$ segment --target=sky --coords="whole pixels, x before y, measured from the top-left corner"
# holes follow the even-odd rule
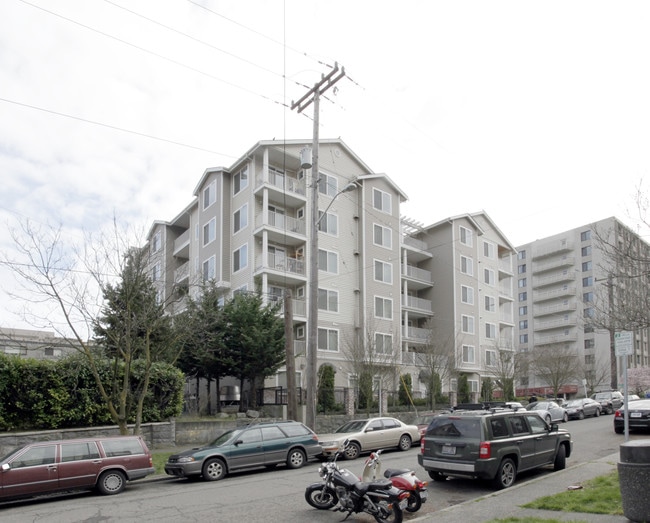
[[[171,220],[192,200],[194,189],[206,167],[229,166],[259,140],[312,139],[313,125],[311,107],[301,115],[290,107],[338,63],[347,74],[321,103],[319,136],[342,139],[374,172],[387,174],[408,196],[401,214],[427,226],[451,216],[484,210],[513,245],[520,245],[614,215],[646,237],[636,209],[637,187],[645,195],[650,166],[650,1],[578,1],[289,0],[1,0],[0,15],[0,251],[11,255],[14,247],[8,231],[20,220],[59,225],[71,236],[106,227],[114,217],[146,230],[154,220]],[[5,267],[0,267],[0,326],[29,328],[15,313],[16,303],[7,296],[16,283]]]

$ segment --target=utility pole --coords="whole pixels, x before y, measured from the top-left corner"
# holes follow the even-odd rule
[[[285,318],[284,325],[286,360],[287,392],[287,418],[291,420],[297,420],[296,382],[295,375],[295,362],[293,342],[293,323],[292,300],[292,294],[290,289],[285,289],[284,300],[284,316]]]
[[[339,80],[345,76],[345,70],[336,63],[334,67],[327,75],[322,75],[321,80],[301,98],[296,102],[292,103],[291,110],[297,109],[299,114],[313,102],[314,106],[312,156],[311,210],[309,248],[308,317],[307,358],[306,425],[313,430],[315,429],[317,398],[317,383],[318,379],[317,370],[318,310],[318,200],[320,177],[318,162],[319,140],[319,110],[320,96],[333,86]]]

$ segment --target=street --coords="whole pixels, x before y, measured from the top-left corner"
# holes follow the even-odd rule
[[[191,481],[166,477],[152,481],[137,481],[128,485],[126,490],[118,496],[102,496],[88,492],[63,495],[43,499],[4,503],[0,504],[0,513],[5,520],[16,522],[105,522],[153,521],[162,522],[245,521],[249,523],[267,523],[271,521],[308,521],[314,523],[338,523],[345,514],[313,509],[304,501],[304,490],[308,484],[319,481],[317,461],[297,470],[289,470],[284,467],[269,471],[263,469],[235,474],[217,482]],[[574,444],[574,453],[566,462],[570,467],[582,462],[617,453],[624,437],[613,432],[613,415],[559,424],[561,428],[570,430]],[[428,499],[419,512],[412,514],[405,512],[404,521],[408,522],[451,505],[456,504],[493,492],[489,484],[474,480],[452,478],[440,483],[430,482]],[[429,481],[428,475],[417,463],[418,447],[404,453],[394,450],[382,452],[382,468],[399,467],[413,468],[420,479]],[[363,457],[353,461],[342,461],[340,465],[360,475],[365,461]],[[548,467],[535,472],[524,474],[516,480],[520,482],[540,474],[553,474],[552,469]],[[367,515],[352,515],[347,522],[370,522],[375,520]],[[630,439],[648,438],[648,434],[632,434]]]

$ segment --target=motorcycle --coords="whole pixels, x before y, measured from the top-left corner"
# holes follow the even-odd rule
[[[364,512],[374,517],[378,523],[403,523],[403,510],[408,504],[409,492],[400,490],[394,487],[390,480],[380,480],[368,482],[361,482],[358,477],[348,470],[339,468],[336,461],[347,445],[347,440],[334,455],[332,460],[323,464],[319,469],[319,473],[322,478],[322,482],[309,485],[305,492],[305,499],[312,507],[322,510],[326,510],[332,508],[336,511],[347,512],[346,519],[353,513]]]
[[[385,469],[383,476],[391,481],[393,486],[401,490],[409,492],[408,503],[406,509],[409,512],[417,512],[426,500],[428,495],[427,488],[427,483],[418,479],[414,471],[407,469]],[[380,458],[381,450],[377,450],[376,452],[372,452],[365,463],[362,478],[363,481],[373,481],[380,477],[382,469]]]

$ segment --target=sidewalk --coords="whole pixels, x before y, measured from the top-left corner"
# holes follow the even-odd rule
[[[410,519],[408,523],[435,521],[435,523],[451,523],[466,522],[479,523],[499,518],[504,519],[509,517],[525,519],[536,518],[589,523],[630,523],[626,517],[572,512],[563,512],[529,509],[520,507],[538,498],[563,492],[571,485],[578,485],[587,480],[609,473],[617,468],[619,452],[600,459],[584,463],[520,483],[516,483],[512,487],[429,514],[420,518]]]

